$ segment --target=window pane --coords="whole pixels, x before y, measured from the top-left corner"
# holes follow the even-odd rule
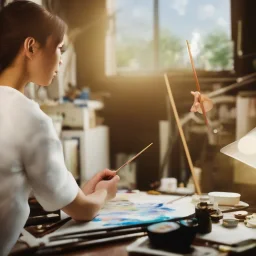
[[[186,46],[186,40],[189,41],[195,65],[198,69],[215,71],[224,70],[233,70],[233,48],[231,38],[231,16],[230,0],[159,0],[159,22],[160,26],[159,37],[159,58],[160,68],[183,69],[191,68],[188,54]]]
[[[116,31],[115,45],[116,55],[116,61],[117,71],[127,71],[136,70],[151,69],[154,67],[153,58],[153,0],[116,0],[116,10],[117,10],[115,27]]]

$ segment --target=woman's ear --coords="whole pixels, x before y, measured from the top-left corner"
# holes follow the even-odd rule
[[[35,52],[36,44],[36,40],[34,38],[30,37],[29,37],[25,39],[24,44],[24,52],[26,56],[30,59],[32,59]]]

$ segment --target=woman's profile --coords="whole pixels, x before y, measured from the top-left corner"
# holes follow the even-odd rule
[[[52,211],[61,209],[76,220],[84,221],[93,219],[105,202],[115,197],[117,186],[119,179],[115,172],[105,169],[97,174],[80,189],[72,175],[66,168],[64,161],[62,147],[50,118],[42,112],[37,103],[24,96],[24,89],[27,83],[33,82],[41,86],[48,86],[57,74],[62,61],[61,56],[66,25],[61,19],[50,13],[42,7],[30,1],[16,1],[3,8],[0,12],[0,228],[0,255],[7,255],[15,244],[29,215],[28,197],[32,189],[36,198],[45,210]],[[104,177],[113,177],[109,180],[105,180]]]

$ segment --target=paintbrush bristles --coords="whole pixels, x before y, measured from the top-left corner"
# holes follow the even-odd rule
[[[122,168],[128,164],[136,158],[141,154],[153,144],[152,142],[151,144],[150,144],[146,147],[133,157],[121,166],[115,171],[117,172]]]
[[[168,78],[166,74],[164,74],[164,77],[168,93],[170,102],[173,110],[176,121],[181,138],[186,155],[190,169],[192,175],[193,181],[195,185],[196,192],[200,195],[201,194],[201,190],[195,175],[193,164],[191,158],[187,144],[185,138],[184,134],[179,117],[176,107],[174,99],[172,93]]]

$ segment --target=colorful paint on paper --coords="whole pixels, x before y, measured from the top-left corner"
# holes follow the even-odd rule
[[[174,218],[174,214],[173,213],[174,209],[166,207],[164,204],[148,203],[143,204],[133,203],[129,201],[118,201],[108,203],[101,211],[99,215],[92,222],[102,222],[103,226],[124,226],[141,224],[152,223],[170,220]]]

